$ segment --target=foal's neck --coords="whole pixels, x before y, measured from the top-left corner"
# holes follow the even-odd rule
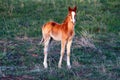
[[[66,27],[70,30],[73,30],[74,28],[74,23],[72,22],[70,17],[69,14],[68,14],[66,18],[64,20],[62,24],[66,25],[68,25],[64,27]]]

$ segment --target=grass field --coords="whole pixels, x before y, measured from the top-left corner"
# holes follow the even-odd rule
[[[120,9],[120,1],[118,0],[0,0],[0,79],[3,80],[120,80]],[[48,61],[48,65],[49,65],[48,69],[44,69],[43,66],[43,45],[38,45],[38,44],[41,39],[41,28],[43,24],[47,22],[52,20],[58,22],[58,23],[62,23],[67,14],[68,5],[69,6],[73,7],[76,5],[77,7],[77,22],[75,28],[76,35],[75,35],[71,51],[71,59],[72,67],[71,69],[67,69],[66,62],[66,56],[65,54],[61,70],[57,68],[58,62],[60,55],[60,43],[53,41],[51,45],[52,45],[49,52]],[[91,42],[91,43],[95,48],[86,45],[84,46],[80,44],[81,42],[81,38],[84,37]]]

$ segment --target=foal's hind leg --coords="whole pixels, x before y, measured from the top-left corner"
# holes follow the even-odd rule
[[[48,49],[50,38],[51,37],[48,37],[44,39],[44,63],[43,61],[44,68],[47,68],[48,67],[47,62]]]

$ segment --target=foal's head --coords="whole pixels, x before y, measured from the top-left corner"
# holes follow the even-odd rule
[[[76,21],[76,11],[77,7],[75,6],[74,8],[70,8],[69,6],[68,11],[69,9],[68,17],[69,15],[71,20],[74,24]]]

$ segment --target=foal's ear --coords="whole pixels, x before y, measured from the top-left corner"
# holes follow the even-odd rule
[[[72,10],[69,6],[68,9],[70,12]]]
[[[75,6],[74,9],[75,12],[77,10],[77,6]]]

